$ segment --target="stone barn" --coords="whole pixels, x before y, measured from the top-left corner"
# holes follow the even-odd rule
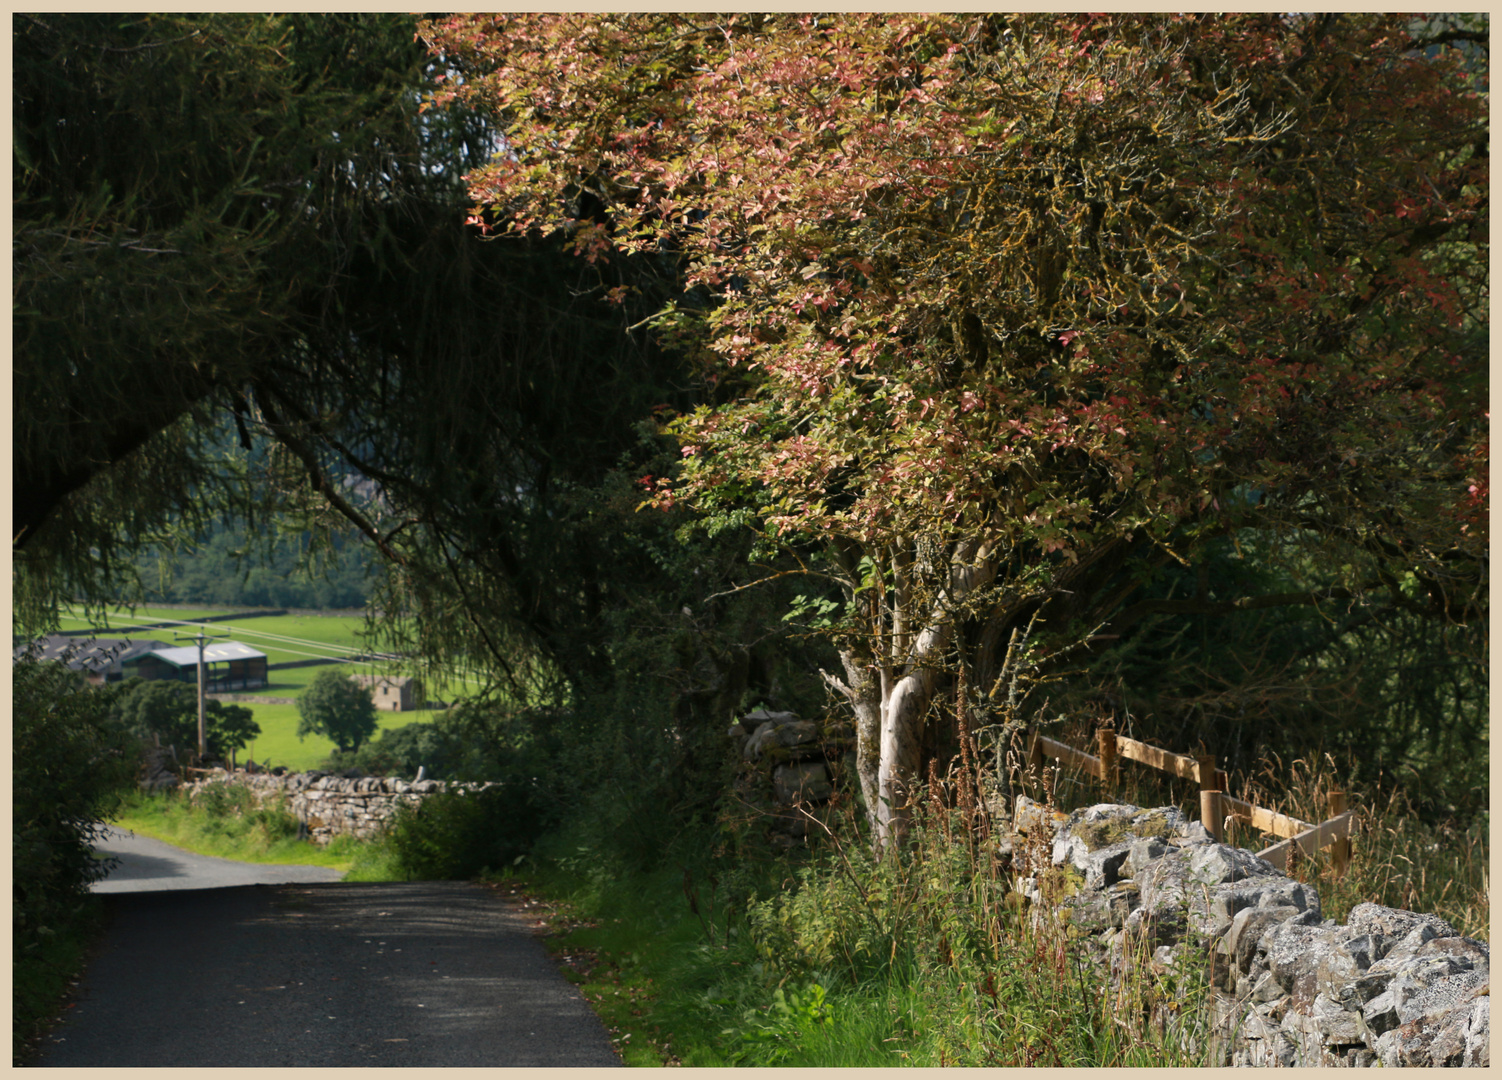
[[[424,702],[421,680],[415,677],[356,674],[351,677],[370,690],[373,702],[378,711],[408,711],[423,708]]]

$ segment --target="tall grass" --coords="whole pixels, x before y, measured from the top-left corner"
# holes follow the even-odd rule
[[[1489,842],[1487,814],[1469,822],[1427,823],[1415,809],[1400,782],[1376,790],[1350,792],[1354,821],[1351,864],[1344,876],[1336,876],[1327,851],[1295,862],[1290,875],[1318,886],[1325,916],[1342,922],[1355,905],[1366,902],[1441,916],[1467,936],[1489,942]],[[1275,756],[1263,761],[1259,773],[1246,782],[1247,799],[1315,823],[1325,818],[1328,792],[1346,789],[1335,763],[1328,755],[1283,762]]]
[[[1177,985],[1146,970],[1124,992],[1113,992],[1087,961],[1066,922],[1029,913],[1019,901],[993,841],[971,829],[980,811],[973,786],[932,778],[914,818],[909,848],[900,856],[874,856],[851,809],[801,861],[771,860],[745,835],[732,853],[656,873],[616,876],[603,853],[556,849],[531,867],[524,886],[508,877],[506,888],[539,891],[570,916],[554,947],[565,963],[582,961],[579,981],[612,1030],[628,1064],[738,1065],[810,1067],[918,1065],[1061,1066],[1202,1064],[1184,1028],[1205,1012],[1193,1006],[1204,985]],[[1062,876],[1045,871],[1044,879],[1056,894],[1067,886]],[[1030,856],[1039,867],[1048,862],[1046,849]]]
[[[810,842],[794,860],[772,858],[746,820],[725,815],[715,857],[649,875],[621,874],[603,851],[543,845],[521,879],[508,878],[505,887],[563,914],[553,945],[606,1020],[629,1063],[822,1067],[910,1065],[1194,1066],[1206,1064],[1207,973],[1193,964],[1167,971],[1144,943],[1128,942],[1114,981],[1087,960],[1088,943],[1051,913],[1073,884],[1051,867],[1047,844],[1021,844],[1010,873],[996,857],[999,822],[986,821],[985,777],[971,756],[946,777],[930,776],[915,812],[910,846],[900,857],[872,855],[862,823],[848,804],[825,827],[810,821]],[[1486,823],[1425,825],[1397,787],[1350,790],[1330,759],[1269,760],[1252,777],[1231,779],[1237,796],[1314,823],[1326,818],[1330,790],[1347,790],[1356,821],[1349,868],[1337,877],[1327,852],[1295,861],[1288,873],[1319,888],[1326,917],[1342,921],[1364,900],[1440,915],[1469,936],[1487,940],[1489,912]],[[1028,790],[1063,812],[1105,801],[1178,806],[1193,819],[1199,815],[1195,786],[1123,761],[1120,786],[1107,793],[1094,778],[1049,769]],[[1037,870],[1045,901],[1030,911],[1015,889],[1017,878]],[[1277,841],[1246,829],[1227,839],[1256,851]],[[1066,741],[1088,747],[1085,730]]]

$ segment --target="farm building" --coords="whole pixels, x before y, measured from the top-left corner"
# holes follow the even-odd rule
[[[14,649],[14,658],[19,659],[29,652],[35,659],[65,663],[70,669],[81,672],[89,683],[95,686],[124,679],[123,664],[153,651],[171,647],[162,642],[146,639],[91,638],[74,635],[53,635],[39,639],[30,646],[19,646]]]
[[[259,689],[269,684],[267,655],[241,643],[230,641],[220,641],[206,646],[203,651],[205,669],[205,689],[209,692]],[[143,679],[168,679],[197,684],[198,645],[160,648],[125,662],[126,673],[139,675]]]
[[[373,701],[378,711],[406,711],[421,708],[424,703],[421,681],[414,677],[402,677],[362,674],[356,674],[351,678],[370,689]]]

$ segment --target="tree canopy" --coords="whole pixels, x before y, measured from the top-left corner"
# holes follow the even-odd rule
[[[374,585],[388,643],[500,680],[566,682],[609,673],[603,643],[578,627],[597,615],[612,583],[600,569],[618,560],[578,499],[638,449],[651,407],[694,400],[680,361],[625,331],[643,312],[599,302],[621,280],[562,256],[553,241],[487,246],[466,226],[460,173],[490,156],[495,138],[472,111],[417,111],[432,63],[405,15],[58,15],[18,16],[15,49],[14,543],[18,612],[43,623],[59,599],[118,600],[129,591],[133,550],[193,542],[223,515],[241,518],[270,545],[278,518],[298,533],[352,529],[380,553],[390,576]],[[630,268],[637,289],[649,292],[656,270],[645,260]],[[626,579],[652,573],[644,556]]]
[[[484,109],[506,136],[505,152],[467,177],[485,225],[524,234],[562,231],[592,264],[650,252],[680,259],[687,296],[660,308],[655,324],[696,341],[726,390],[678,424],[685,464],[677,480],[649,482],[659,507],[681,500],[724,520],[755,523],[769,543],[807,551],[844,600],[839,632],[845,693],[859,718],[861,779],[883,835],[900,836],[907,789],[918,773],[921,724],[948,670],[963,669],[982,723],[1025,631],[1038,625],[1055,640],[1118,637],[1149,615],[1311,605],[1332,613],[1361,607],[1469,623],[1483,619],[1487,489],[1486,340],[1489,162],[1485,95],[1439,25],[1421,42],[1402,17],[1372,16],[628,15],[462,15],[425,21],[422,35],[461,74],[434,98]],[[1286,571],[1277,594],[1147,597],[1140,589],[1156,569],[1192,563],[1221,538]]]
[[[144,680],[133,678],[117,689],[110,710],[111,717],[139,739],[155,737],[162,746],[174,746],[184,753],[195,753],[198,744],[197,691],[194,686],[173,680]],[[225,760],[234,752],[242,749],[262,732],[249,708],[210,699],[205,702],[205,725],[209,757]]]
[[[356,751],[377,729],[376,711],[369,690],[348,676],[335,669],[325,669],[316,675],[297,702],[300,719],[297,733],[300,740],[313,733],[329,738],[340,751]]]

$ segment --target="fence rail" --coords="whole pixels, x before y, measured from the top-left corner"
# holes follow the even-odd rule
[[[1330,847],[1336,877],[1343,875],[1349,863],[1353,814],[1347,808],[1345,792],[1328,793],[1330,818],[1316,825],[1228,795],[1229,775],[1217,768],[1212,755],[1191,756],[1179,754],[1117,734],[1109,723],[1097,729],[1097,755],[1033,732],[1026,761],[1030,769],[1040,769],[1047,757],[1076,768],[1098,779],[1109,793],[1119,782],[1118,761],[1124,758],[1199,785],[1202,823],[1217,841],[1223,840],[1225,819],[1230,818],[1282,840],[1257,854],[1280,869],[1286,869],[1293,851],[1309,854]]]

